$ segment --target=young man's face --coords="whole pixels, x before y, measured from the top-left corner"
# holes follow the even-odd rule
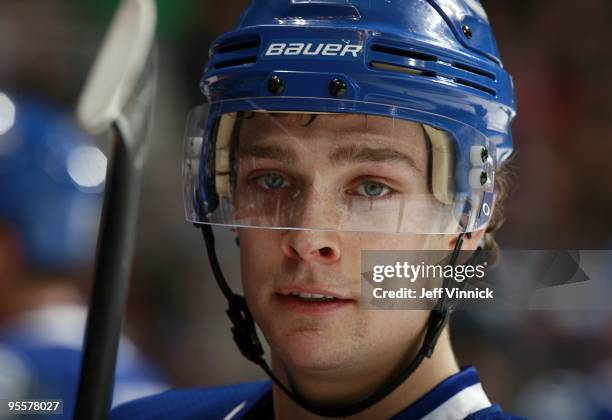
[[[308,228],[312,230],[240,228],[241,268],[245,296],[255,319],[269,342],[276,358],[293,372],[323,372],[335,369],[365,373],[395,367],[388,365],[399,362],[422,331],[428,315],[426,311],[365,310],[360,307],[361,273],[361,251],[366,250],[443,250],[452,248],[453,235],[429,235],[391,232],[408,230],[411,224],[422,224],[434,217],[436,204],[429,187],[429,161],[427,144],[422,126],[412,122],[372,116],[348,115],[268,115],[256,113],[242,121],[234,184],[236,219],[255,220],[262,226]],[[333,300],[308,298],[308,294],[334,296]],[[404,199],[410,195],[420,204],[413,206]]]

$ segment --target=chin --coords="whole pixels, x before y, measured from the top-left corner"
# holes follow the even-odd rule
[[[330,337],[329,332],[309,330],[298,330],[284,334],[273,340],[271,343],[275,356],[281,360],[286,367],[293,371],[308,371],[312,373],[321,372],[329,372],[330,370],[339,369],[350,365],[355,355],[351,352],[353,339],[343,338],[335,334],[335,337]]]

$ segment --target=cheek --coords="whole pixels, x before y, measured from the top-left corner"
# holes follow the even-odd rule
[[[369,324],[371,325],[369,333],[379,335],[382,342],[411,342],[417,335],[421,334],[423,328],[429,315],[429,311],[419,310],[406,310],[383,309],[379,310],[366,311],[369,316]]]
[[[454,237],[453,235],[429,235],[407,234],[360,234],[357,241],[350,243],[349,246],[354,248],[357,247],[357,251],[368,250],[408,251],[431,250],[445,250],[449,249],[449,244]]]
[[[261,296],[272,287],[274,275],[281,265],[282,255],[280,247],[280,238],[277,232],[266,229],[260,229],[238,228],[238,234],[240,245],[240,258],[241,278],[246,297],[250,304],[257,300],[256,296]]]
[[[384,353],[386,361],[396,361],[401,359],[405,356],[407,349],[413,348],[422,335],[429,315],[429,311],[411,310],[393,310],[370,310],[362,312],[363,317],[354,332],[356,336],[355,342],[359,343],[362,353],[377,357]]]

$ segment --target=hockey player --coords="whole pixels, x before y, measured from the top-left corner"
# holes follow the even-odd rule
[[[459,250],[472,251],[489,247],[496,193],[496,173],[512,152],[510,127],[515,111],[512,81],[502,65],[486,14],[477,0],[255,0],[242,16],[236,29],[214,41],[201,85],[207,103],[192,112],[186,129],[184,172],[187,218],[202,229],[214,274],[228,303],[234,338],[243,355],[260,366],[273,380],[218,388],[174,391],[127,404],[113,411],[114,418],[277,418],[281,419],[331,417],[419,419],[475,419],[510,418],[488,399],[473,367],[458,368],[448,334],[449,303],[441,298],[433,310],[408,311],[364,310],[359,288],[362,250],[446,250],[454,263]],[[216,256],[212,224],[237,228],[244,298],[229,289]],[[271,348],[269,367],[257,335],[256,322]]]
[[[0,132],[0,399],[22,400],[26,398],[63,399],[63,418],[72,418],[77,389],[87,310],[84,296],[95,250],[96,238],[106,171],[106,157],[89,136],[80,129],[72,116],[60,107],[38,96],[21,94],[16,95],[0,93],[0,121],[10,122]],[[136,347],[124,336],[120,347],[114,392],[114,404],[160,392],[168,387],[162,374],[143,359]]]

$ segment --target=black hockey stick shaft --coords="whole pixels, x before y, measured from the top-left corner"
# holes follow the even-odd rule
[[[113,125],[113,145],[112,160],[108,168],[104,202],[98,242],[96,266],[85,335],[84,348],[75,414],[75,419],[100,420],[107,418],[111,406],[117,353],[128,290],[136,234],[138,210],[142,179],[141,171],[134,165],[125,141],[116,125]]]

